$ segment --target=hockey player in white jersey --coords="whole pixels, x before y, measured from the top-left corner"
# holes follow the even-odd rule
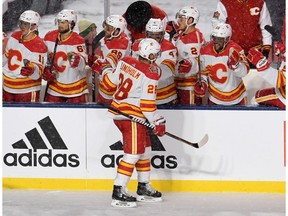
[[[101,77],[102,72],[105,67],[110,66],[113,68],[116,68],[118,61],[124,57],[130,55],[131,49],[131,43],[124,31],[127,25],[126,20],[122,16],[118,15],[111,15],[107,17],[103,25],[105,33],[105,37],[101,41],[101,52],[100,56],[95,56],[94,64],[91,67],[92,70],[100,75],[99,78],[99,89],[97,101],[98,103],[102,103],[109,104],[112,102],[112,98],[113,92],[110,92],[103,88],[102,75]]]
[[[8,102],[39,102],[40,98],[41,82],[41,78],[47,57],[46,56],[47,48],[42,39],[37,34],[40,16],[36,11],[28,10],[21,14],[19,21],[19,26],[20,30],[15,31],[11,36],[7,42],[3,57],[2,66],[3,64],[3,101]]]
[[[195,96],[194,91],[194,86],[197,80],[198,76],[199,68],[197,62],[199,55],[200,49],[202,45],[205,41],[202,33],[196,26],[200,17],[200,13],[196,7],[190,6],[186,6],[179,10],[179,11],[176,15],[179,28],[180,32],[177,40],[175,44],[178,51],[178,55],[176,68],[175,73],[175,78],[178,94],[178,100],[181,105],[192,105],[197,104],[197,105],[202,103],[202,98]]]
[[[147,38],[141,41],[139,45],[139,55],[138,59],[128,56],[120,60],[114,72],[108,69],[104,71],[103,80],[104,86],[109,90],[114,90],[113,100],[111,107],[132,116],[155,125],[154,134],[162,137],[165,133],[165,121],[164,117],[160,116],[157,110],[156,101],[156,90],[159,78],[161,75],[161,69],[155,63],[160,51],[160,46],[158,42],[153,39]],[[151,167],[150,163],[151,151],[151,144],[147,127],[143,125],[130,120],[110,110],[109,115],[114,119],[114,123],[122,133],[124,146],[124,155],[118,166],[117,175],[114,181],[114,188],[112,196],[112,206],[121,207],[136,207],[136,200],[146,202],[150,202],[161,201],[162,194],[150,186],[150,173]],[[126,189],[128,183],[132,175],[134,168],[136,168],[138,177],[137,199],[129,194]]]
[[[84,39],[77,33],[73,31],[77,21],[77,16],[75,11],[73,10],[64,9],[57,14],[56,21],[58,26],[58,30],[50,31],[45,35],[44,40],[48,48],[49,62],[50,64],[45,67],[43,77],[48,83],[47,93],[45,96],[45,101],[49,102],[84,103],[88,101],[88,90],[85,67],[86,63],[86,51]]]
[[[230,40],[232,32],[231,26],[228,24],[221,23],[214,28],[211,34],[211,41],[206,45],[202,47],[200,52],[201,72],[202,76],[200,81],[195,84],[195,94],[202,98],[205,94],[208,86],[208,105],[247,105],[247,95],[244,83],[242,79],[249,72],[249,65],[244,54],[244,50],[237,44],[234,41]]]
[[[175,85],[174,77],[177,55],[177,51],[175,46],[171,42],[164,38],[165,30],[163,22],[159,19],[151,18],[146,25],[146,38],[152,38],[156,40],[161,46],[161,55],[156,61],[157,65],[161,68],[162,72],[158,84],[157,88],[156,103],[157,105],[161,105],[176,104],[177,100],[176,83]],[[138,39],[133,43],[132,50],[132,56],[136,57],[139,55],[138,50],[139,44],[142,39]]]

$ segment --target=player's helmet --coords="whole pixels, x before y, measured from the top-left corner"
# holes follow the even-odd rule
[[[163,23],[161,20],[162,19],[157,18],[159,19],[151,18],[146,25],[146,31],[151,32],[163,32],[165,31]]]
[[[213,30],[211,34],[212,37],[214,37],[227,38],[229,41],[232,35],[232,29],[230,25],[225,23],[221,23],[217,25]]]
[[[180,11],[176,14],[176,18],[181,17],[186,17],[184,18],[189,19],[191,16],[193,19],[193,21],[191,25],[197,24],[199,20],[200,14],[200,13],[196,7],[192,6],[186,6],[179,10]]]
[[[36,24],[37,28],[38,27],[40,19],[40,15],[36,12],[31,10],[26,10],[28,11],[23,12],[20,16],[19,20],[25,22],[32,24]]]
[[[72,22],[76,23],[77,21],[77,16],[75,11],[73,10],[63,9],[65,10],[60,11],[57,16],[57,20],[66,20],[70,23],[74,23]]]
[[[105,24],[109,25],[115,28],[115,29],[119,29],[119,32],[117,36],[114,37],[118,37],[123,31],[124,33],[124,31],[127,26],[126,20],[121,16],[119,15],[111,15],[107,17],[105,21]]]
[[[150,62],[154,62],[160,54],[161,48],[160,44],[155,40],[151,38],[146,38],[141,40],[138,47],[139,49],[139,54],[141,57],[146,59],[150,61]]]
[[[136,1],[131,4],[130,4],[125,13],[125,17],[127,22],[134,30],[138,32],[142,32],[144,30],[147,23],[150,18],[151,18],[152,14],[152,8],[150,4],[148,2],[144,1]]]
[[[72,27],[70,27],[72,31],[75,26],[77,21],[77,16],[75,11],[73,10],[65,9],[61,11],[60,11],[57,16],[55,22],[56,24],[58,20],[67,20],[71,26]]]

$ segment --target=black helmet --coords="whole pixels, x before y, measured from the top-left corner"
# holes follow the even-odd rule
[[[135,1],[137,2],[133,2],[127,9],[125,14],[127,23],[135,30],[138,32],[143,32],[141,31],[145,30],[146,23],[148,22],[151,17],[152,13],[152,8],[150,4],[148,2],[144,1]]]

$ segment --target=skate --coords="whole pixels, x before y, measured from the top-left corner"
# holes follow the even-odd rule
[[[157,191],[158,190],[153,189],[149,183],[140,183],[139,181],[138,185],[137,194],[137,201],[144,202],[157,202],[162,201],[162,196],[161,192]]]
[[[132,207],[136,207],[136,198],[128,194],[127,190],[121,186],[118,186],[114,185],[113,193],[112,196],[112,200],[111,205],[115,207],[125,207],[127,208]]]

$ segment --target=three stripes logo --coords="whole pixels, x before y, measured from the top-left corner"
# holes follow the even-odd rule
[[[55,154],[55,151],[61,150],[62,151],[67,151],[68,149],[62,138],[56,128],[49,116],[48,116],[37,122],[38,124],[50,144],[51,148],[49,148],[41,136],[39,132],[36,127],[25,133],[25,135],[29,142],[32,147],[32,149],[28,147],[24,140],[22,139],[12,144],[13,149],[18,152],[10,152],[4,155],[4,163],[8,166],[12,166],[35,167],[39,166],[46,167],[50,167],[54,166],[59,167],[77,167],[80,165],[79,158],[78,154],[71,154],[61,153]]]
[[[157,154],[151,157],[151,165],[156,169],[163,169],[165,168],[170,169],[174,169],[178,167],[177,159],[175,155],[170,155],[166,156],[163,154]],[[106,168],[113,168],[117,165],[118,165],[120,161],[123,156],[123,154],[117,156],[114,154],[106,154],[102,156],[101,161],[102,166]],[[154,151],[165,152],[166,150],[161,142],[157,136],[151,133],[149,133],[150,138],[151,142],[151,150]],[[121,141],[117,141],[117,142],[109,146],[110,150],[113,151],[123,151],[123,144]]]

